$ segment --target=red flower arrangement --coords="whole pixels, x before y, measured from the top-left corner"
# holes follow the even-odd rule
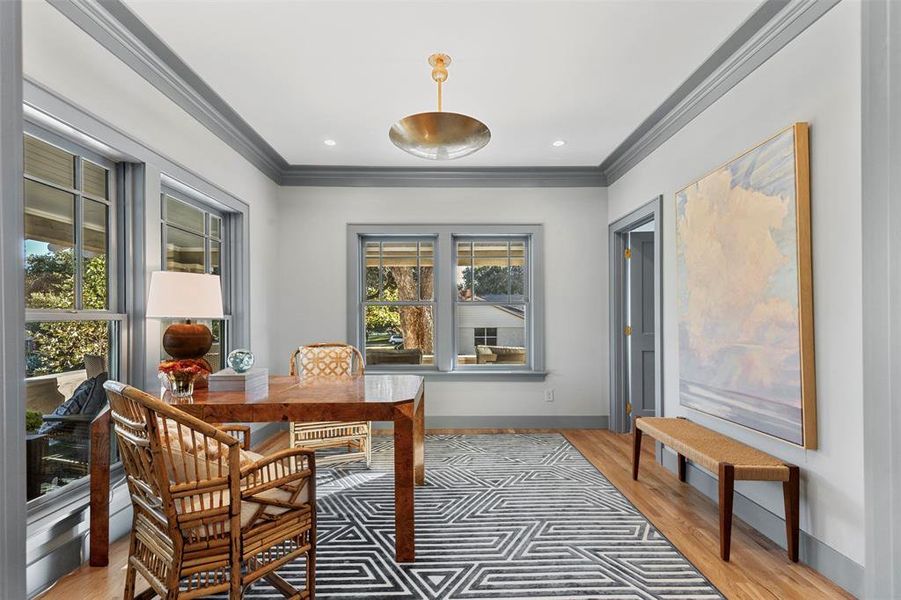
[[[193,393],[195,380],[199,377],[202,381],[213,371],[208,363],[204,358],[198,359],[185,359],[165,361],[160,364],[158,368],[159,373],[165,376],[168,381],[168,387],[174,397],[190,397]]]
[[[199,359],[186,359],[163,361],[158,368],[159,372],[169,374],[169,373],[180,372],[187,374],[201,375],[202,374],[210,374],[212,370],[209,364],[204,358]]]

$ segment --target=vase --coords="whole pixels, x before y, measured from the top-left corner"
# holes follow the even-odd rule
[[[173,371],[166,374],[169,385],[169,390],[172,396],[176,398],[187,398],[192,397],[194,389],[194,381],[196,377],[196,373],[190,373],[177,371]]]

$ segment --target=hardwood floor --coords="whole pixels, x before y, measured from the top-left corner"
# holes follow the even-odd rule
[[[740,520],[734,518],[730,563],[720,560],[718,508],[715,503],[687,484],[680,483],[677,476],[656,463],[653,455],[654,441],[645,436],[639,481],[631,479],[631,435],[595,430],[574,430],[562,432],[576,448],[656,526],[728,599],[802,599],[853,598],[849,594],[809,567],[788,561],[784,550]]]
[[[791,563],[785,558],[785,551],[738,519],[734,521],[731,562],[725,563],[719,557],[718,510],[714,503],[656,463],[653,457],[653,440],[645,440],[640,480],[635,483],[631,478],[631,437],[600,430],[570,430],[561,432],[593,464],[729,599],[820,599],[852,597],[820,574],[804,565]],[[63,578],[42,596],[42,600],[104,600],[121,598],[128,548],[127,537],[112,544],[110,550],[110,567],[103,568],[82,567]],[[287,442],[287,434],[268,441],[256,450],[266,453],[283,447]],[[511,433],[517,430],[473,430],[466,433]],[[139,577],[138,591],[146,587]],[[449,433],[449,429],[434,432]]]

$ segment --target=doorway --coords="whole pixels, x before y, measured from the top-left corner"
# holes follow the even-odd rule
[[[663,415],[662,378],[662,296],[661,241],[662,195],[609,225],[610,319],[610,412],[609,429],[618,432],[629,432],[633,416],[659,416]]]

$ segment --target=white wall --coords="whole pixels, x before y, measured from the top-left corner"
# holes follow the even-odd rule
[[[802,474],[801,529],[860,564],[864,562],[862,389],[861,282],[860,3],[850,0],[843,1],[608,189],[611,222],[658,194],[664,194],[664,253],[665,411],[668,416],[683,415],[801,466]],[[674,193],[714,168],[797,120],[810,122],[816,353],[819,450],[807,451],[679,406],[678,398],[678,342],[675,267]],[[777,484],[738,484],[738,490],[779,516],[783,514],[781,487]]]
[[[592,188],[557,189],[553,188],[452,188],[294,188],[282,188],[278,222],[277,248],[279,280],[273,291],[277,301],[271,321],[279,325],[273,332],[270,369],[286,372],[290,350],[306,342],[346,339],[346,227],[348,223],[467,223],[498,224],[521,223],[544,224],[546,365],[550,374],[545,382],[501,382],[433,381],[428,384],[427,414],[435,416],[561,415],[565,416],[608,415],[607,349],[606,202],[604,189]],[[555,388],[555,403],[544,401],[544,388]]]
[[[250,205],[251,309],[251,346],[265,362],[269,346],[269,292],[272,272],[268,267],[273,260],[269,238],[275,221],[273,212],[278,186],[232,149],[46,2],[24,2],[23,13],[24,74],[176,163],[244,201]],[[147,246],[147,263],[150,270],[160,269],[158,242]],[[159,175],[159,165],[148,165],[148,179]]]

